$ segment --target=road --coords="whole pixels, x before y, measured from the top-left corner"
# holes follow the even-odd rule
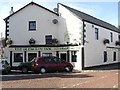
[[[58,73],[54,73],[38,74],[22,74],[10,75],[12,76],[8,75],[4,75],[2,78],[2,88],[118,88],[118,83],[120,83],[119,79],[118,78],[119,73],[120,69],[114,69],[110,70],[87,70],[80,72],[65,73],[65,72]]]

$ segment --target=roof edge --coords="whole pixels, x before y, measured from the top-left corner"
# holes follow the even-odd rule
[[[100,19],[97,18],[86,13],[83,12],[76,9],[75,9],[76,10],[92,18],[93,18],[100,21],[110,25],[119,30],[117,31],[111,29],[111,28],[108,28],[103,26],[102,27],[106,28],[111,30],[120,33],[120,29],[117,28],[116,26],[109,23]],[[60,3],[57,3],[63,6],[71,12],[68,8],[74,9],[75,8],[69,7],[69,6]],[[81,19],[82,21],[87,21],[83,19],[78,17],[79,19]],[[101,25],[99,25],[100,27]],[[74,13],[72,12],[74,14]],[[77,16],[76,14],[75,14]],[[67,7],[68,7],[68,8]],[[95,23],[94,24],[95,24]],[[97,25],[98,25],[98,24]]]
[[[33,4],[46,10],[58,16],[59,16],[59,14],[54,12],[53,11],[42,6],[32,1],[32,2],[29,3],[15,12],[12,14],[3,19],[5,21],[9,19],[9,17],[10,17],[22,10],[28,6],[32,4],[33,6]]]

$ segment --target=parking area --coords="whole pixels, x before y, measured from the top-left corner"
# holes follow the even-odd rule
[[[63,72],[48,73],[42,74],[35,74],[31,72],[30,72],[27,74],[23,74],[20,72],[13,72],[7,75],[3,75],[2,78],[2,88],[118,88],[119,83],[120,83],[119,79],[119,75],[120,69],[116,68],[110,68],[105,70],[100,69],[96,70],[89,70],[77,71],[69,72],[71,73]],[[108,68],[108,66],[106,67]]]

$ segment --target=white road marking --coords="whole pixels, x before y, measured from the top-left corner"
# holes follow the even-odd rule
[[[0,75],[0,77],[8,77],[21,76],[31,76],[38,75],[42,75],[40,74],[18,74],[16,75]]]

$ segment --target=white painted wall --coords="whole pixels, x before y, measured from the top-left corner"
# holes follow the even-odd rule
[[[14,15],[10,17],[9,22],[9,36],[13,41],[13,45],[27,45],[29,44],[29,40],[32,36],[36,41],[36,44],[45,44],[45,35],[53,35],[53,37],[58,38],[58,24],[53,24],[52,21],[53,19],[57,19],[58,17],[58,16],[46,10],[35,5],[30,5],[28,6],[19,12]],[[36,31],[31,31],[27,30],[29,29],[29,21],[36,21]]]
[[[61,23],[60,21],[59,26],[59,39],[60,37],[62,42],[61,43],[63,43],[63,42],[66,43],[67,41],[74,44],[75,43],[76,43],[80,42],[81,44],[81,40],[80,37],[81,39],[82,25],[82,21],[76,16],[67,9],[61,5],[59,3],[59,11]],[[67,37],[66,36],[68,35],[66,35],[68,31],[70,38],[71,39],[67,39]],[[76,41],[73,40],[76,39]]]
[[[85,40],[89,43],[85,43],[85,47],[84,45],[85,49],[85,67],[100,65],[111,63],[119,62],[118,61],[118,50],[117,53],[117,61],[113,61],[113,51],[108,49],[106,49],[106,45],[107,46],[115,47],[115,41],[118,41],[118,33],[114,32],[98,26],[94,25],[94,28],[92,28],[92,24],[85,22],[86,26],[85,28],[86,32],[85,31],[86,36]],[[113,34],[113,42],[110,42],[110,44],[104,45],[103,42],[104,39],[109,39],[110,41],[110,32],[114,33]],[[98,28],[99,32],[99,40],[95,40],[95,28]],[[108,61],[106,62],[104,62],[104,56],[103,52],[106,51],[107,51],[108,59]]]
[[[61,20],[59,24],[59,38],[61,38],[61,43],[65,43],[67,42],[75,44],[76,42],[77,44],[81,43],[82,34],[83,26],[83,22],[76,16],[67,9],[61,5],[59,3],[59,9],[60,19],[58,20]],[[73,65],[74,67],[75,65],[74,69],[81,70],[82,70],[82,64],[81,60],[82,62],[81,57],[81,46],[78,52],[77,50],[77,62],[71,62],[71,59],[70,61]],[[67,39],[66,35],[67,37],[67,33],[69,33],[69,37],[71,38]],[[75,39],[77,40],[74,40]]]

